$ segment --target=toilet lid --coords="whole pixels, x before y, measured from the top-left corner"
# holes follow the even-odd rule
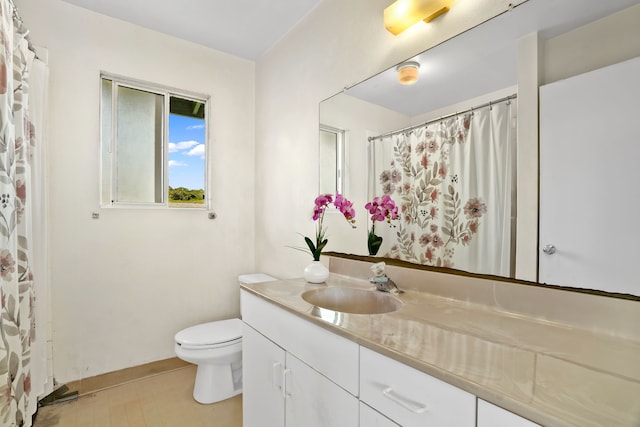
[[[194,346],[208,346],[237,340],[242,338],[242,321],[239,319],[230,319],[226,320],[212,322],[196,325],[185,329],[179,332],[175,336],[175,340],[179,345]]]

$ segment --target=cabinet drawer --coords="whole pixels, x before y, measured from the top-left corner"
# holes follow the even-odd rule
[[[419,426],[444,427],[454,426],[459,427],[475,427],[476,401],[475,396],[444,382],[366,348],[362,347],[360,357],[360,399],[397,423],[405,427]]]
[[[243,321],[298,358],[355,396],[358,396],[358,381],[359,345],[345,338],[330,332],[321,327],[303,319],[267,301],[246,291],[241,291],[241,310]]]
[[[501,408],[478,398],[477,427],[540,427],[540,426],[515,414]]]

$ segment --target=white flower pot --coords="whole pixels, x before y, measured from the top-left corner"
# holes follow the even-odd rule
[[[314,261],[305,268],[303,276],[306,281],[310,283],[316,283],[314,284],[323,283],[329,276],[329,271],[327,267],[320,261]]]

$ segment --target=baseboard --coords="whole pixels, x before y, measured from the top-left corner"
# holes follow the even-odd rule
[[[132,367],[66,383],[69,390],[77,391],[79,395],[83,395],[147,377],[182,368],[193,365],[175,357]]]

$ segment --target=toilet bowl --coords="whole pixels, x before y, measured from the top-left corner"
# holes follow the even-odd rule
[[[242,321],[238,319],[228,319],[213,322],[205,323],[186,328],[176,333],[174,339],[176,356],[183,360],[197,365],[197,370],[193,393],[194,400],[205,405],[227,399],[242,392]],[[275,280],[273,277],[259,273],[239,276],[239,282],[243,284],[255,283]]]

